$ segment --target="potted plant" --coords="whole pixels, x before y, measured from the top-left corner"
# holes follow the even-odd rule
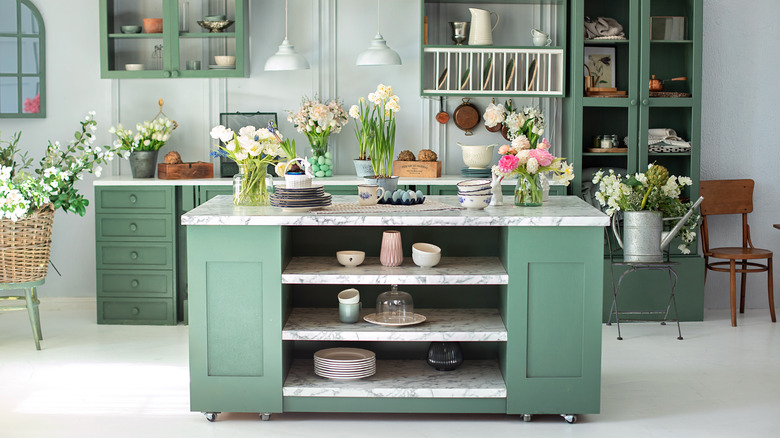
[[[0,251],[0,257],[4,261],[0,270],[0,283],[16,283],[44,279],[47,272],[54,210],[58,209],[84,216],[89,202],[76,188],[76,182],[82,180],[85,173],[94,173],[99,177],[102,169],[99,164],[105,164],[120,152],[117,146],[94,146],[96,125],[92,111],[81,123],[81,128],[64,149],[58,141],[50,142],[37,168],[31,170],[32,159],[25,154],[19,154],[18,144],[22,132],[18,132],[8,141],[0,141],[0,235],[14,235],[12,241],[4,242]],[[14,260],[20,261],[20,266],[14,266]]]
[[[573,166],[566,163],[563,158],[555,157],[549,151],[550,145],[545,138],[535,148],[531,148],[529,141],[524,136],[517,139],[525,141],[513,141],[512,145],[504,145],[500,147],[498,153],[502,155],[497,165],[492,168],[493,175],[499,177],[498,181],[507,176],[516,176],[518,180],[514,194],[514,205],[519,206],[541,206],[543,201],[543,193],[542,182],[540,178],[541,174],[548,172],[553,173],[555,180],[567,186],[574,177]]]
[[[310,99],[304,98],[301,106],[296,113],[289,112],[288,121],[294,124],[298,132],[306,135],[312,150],[312,155],[309,159],[316,177],[329,177],[333,175],[333,153],[327,149],[330,135],[339,133],[348,120],[347,114],[337,100],[332,100],[326,104],[321,102],[318,98]]]
[[[159,149],[163,147],[170,137],[172,132],[178,125],[160,112],[153,120],[141,122],[136,125],[136,133],[120,124],[110,128],[109,132],[116,135],[117,139],[115,143],[123,150],[129,152],[129,159],[133,178],[153,178],[155,173]]]
[[[374,114],[376,107],[370,108],[365,98],[361,96],[357,105],[353,105],[350,109],[349,114],[352,118],[356,119],[356,126],[355,133],[359,148],[359,153],[358,158],[353,160],[357,177],[366,177],[374,175],[373,167],[369,155],[369,151],[375,139],[374,126]]]
[[[397,189],[398,177],[392,175],[396,126],[395,115],[400,109],[398,96],[393,94],[392,87],[383,84],[379,84],[376,91],[368,94],[368,101],[373,104],[371,116],[374,138],[369,151],[374,176],[364,178],[367,183],[378,185],[391,193]]]

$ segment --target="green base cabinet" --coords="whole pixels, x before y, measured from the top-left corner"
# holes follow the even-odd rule
[[[177,321],[176,290],[177,286],[175,250],[177,244],[173,187],[138,187],[100,186],[95,188],[96,208],[95,218],[96,228],[97,322],[103,324],[139,324],[174,325]]]
[[[562,414],[587,414],[600,412],[603,229],[599,227],[461,227],[396,226],[407,243],[422,237],[441,243],[447,257],[487,257],[506,276],[485,284],[457,284],[447,278],[420,285],[411,279],[418,274],[408,273],[408,285],[400,277],[399,288],[413,293],[416,309],[460,309],[469,319],[474,309],[494,310],[497,323],[506,330],[503,340],[462,342],[466,361],[459,369],[446,373],[435,371],[424,362],[429,342],[423,339],[345,341],[339,335],[298,339],[289,334],[288,325],[298,311],[320,311],[337,320],[336,295],[341,288],[358,287],[365,307],[391,286],[357,278],[354,284],[343,284],[336,278],[312,282],[289,279],[305,257],[332,258],[332,254],[346,242],[358,242],[370,254],[377,253],[384,226],[247,226],[187,225],[191,403],[192,411],[276,413],[281,412],[326,412]],[[476,363],[492,366],[502,395],[426,396],[312,396],[305,384],[290,382],[303,371],[305,383],[316,380],[310,363],[313,351],[336,346],[369,348],[377,354],[379,369],[385,360],[417,366],[453,382],[453,376]],[[464,245],[456,237],[465,234],[476,236],[472,242]],[[403,375],[382,384],[403,386]],[[572,240],[581,244],[562,252],[560,247]],[[321,325],[312,324],[308,333],[322,331]],[[340,389],[349,383],[337,382]]]

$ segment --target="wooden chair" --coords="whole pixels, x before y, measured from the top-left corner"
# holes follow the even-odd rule
[[[40,317],[38,308],[39,304],[36,288],[44,283],[45,279],[40,280],[20,283],[0,283],[0,291],[9,290],[24,290],[25,295],[0,295],[0,301],[23,301],[25,304],[13,305],[4,305],[0,306],[0,311],[19,310],[27,310],[33,334],[35,345],[37,350],[41,350],[40,343],[42,339],[42,334],[40,322]]]
[[[700,182],[700,193],[704,198],[701,208],[702,221],[701,228],[701,239],[705,262],[705,282],[708,270],[730,273],[730,292],[731,322],[733,327],[737,326],[736,303],[736,273],[741,273],[740,313],[744,313],[746,282],[746,274],[750,273],[767,272],[768,278],[768,295],[771,318],[772,322],[776,322],[773,294],[772,252],[768,250],[755,248],[750,237],[750,231],[747,219],[747,215],[753,211],[753,196],[754,182],[751,178],[737,180],[713,180]],[[727,247],[711,248],[709,244],[709,234],[707,217],[711,215],[725,215],[728,214],[742,214],[742,245],[738,247]],[[719,259],[724,261],[709,262],[710,258]]]

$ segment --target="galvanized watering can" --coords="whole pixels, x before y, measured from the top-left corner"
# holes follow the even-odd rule
[[[662,222],[662,213],[654,211],[628,211],[624,212],[623,236],[622,240],[617,219],[613,220],[612,225],[613,231],[618,243],[624,251],[623,262],[658,263],[663,261],[663,250],[668,246],[703,200],[700,196],[684,216],[679,220],[672,230],[664,233]]]

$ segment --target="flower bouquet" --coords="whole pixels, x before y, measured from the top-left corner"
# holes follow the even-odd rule
[[[294,158],[294,143],[282,139],[277,130],[272,131],[267,128],[258,129],[253,126],[242,127],[237,133],[222,125],[218,125],[210,131],[211,138],[220,140],[219,150],[211,154],[215,156],[225,156],[236,162],[239,168],[239,173],[234,176],[234,189],[233,198],[234,204],[244,206],[269,205],[269,194],[266,179],[268,165],[275,165],[285,158]]]
[[[493,175],[500,179],[507,176],[517,176],[518,180],[514,195],[514,203],[518,206],[542,206],[543,195],[540,177],[542,173],[551,172],[555,181],[567,185],[574,177],[573,166],[566,163],[563,158],[555,157],[549,151],[550,145],[545,138],[538,144],[536,148],[532,148],[530,142],[523,134],[513,140],[511,145],[502,145],[497,152],[502,155],[497,165],[492,168]]]
[[[397,177],[392,177],[396,124],[395,116],[400,109],[398,96],[394,94],[391,86],[379,84],[375,92],[369,93],[368,100],[373,106],[370,111],[366,110],[373,134],[373,140],[370,144],[369,151],[374,177],[378,185],[382,186],[387,190],[396,188],[392,181],[397,182]]]
[[[510,100],[503,105],[491,103],[487,108],[483,116],[485,123],[487,129],[494,132],[499,129],[495,129],[500,125],[502,134],[507,140],[511,141],[520,136],[525,136],[530,143],[532,148],[535,148],[539,139],[545,133],[545,121],[544,116],[539,107],[534,107],[528,106],[521,109],[515,108]]]
[[[328,142],[330,134],[337,134],[348,121],[347,114],[337,100],[332,100],[326,104],[321,102],[316,98],[310,99],[304,98],[301,106],[296,113],[289,112],[288,121],[294,124],[298,132],[305,134],[312,149],[312,157],[308,159],[312,165],[312,169],[317,177],[328,177],[333,175],[333,154],[328,149]]]
[[[606,174],[601,170],[594,175],[592,182],[599,185],[599,190],[595,193],[595,197],[601,205],[606,207],[605,211],[609,216],[613,216],[620,211],[628,212],[649,211],[659,212],[663,218],[682,218],[692,206],[692,202],[684,202],[680,197],[682,190],[693,183],[690,177],[670,175],[665,167],[654,164],[650,164],[646,173],[637,173],[625,178],[611,170]],[[689,217],[681,230],[682,243],[677,248],[685,255],[690,253],[689,245],[694,241],[700,216],[696,214]]]
[[[136,124],[136,133],[120,124],[110,128],[109,132],[117,137],[114,143],[115,147],[127,152],[125,155],[130,161],[133,178],[150,178],[154,176],[159,148],[163,147],[170,138],[173,131],[178,126],[176,122],[169,119],[160,112],[154,119]]]

